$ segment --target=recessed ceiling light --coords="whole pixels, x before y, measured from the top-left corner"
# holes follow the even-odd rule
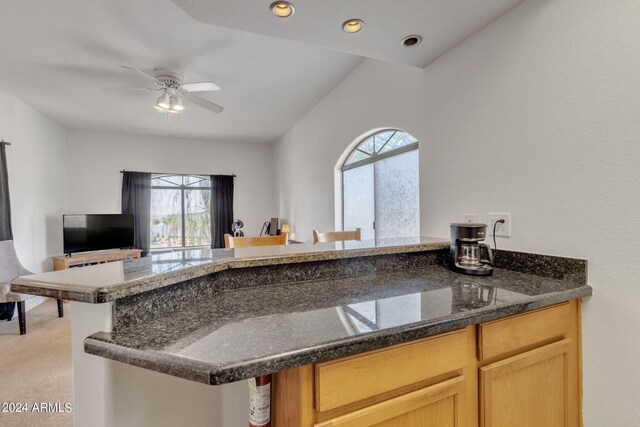
[[[401,44],[406,47],[412,47],[418,45],[422,41],[422,37],[419,35],[411,35],[402,39]]]
[[[356,33],[360,31],[361,31],[364,26],[364,22],[362,20],[358,19],[350,19],[346,21],[342,24],[342,26],[343,30],[348,33]]]
[[[270,8],[276,17],[285,18],[289,17],[294,14],[295,10],[292,4],[286,1],[276,1],[270,5]]]

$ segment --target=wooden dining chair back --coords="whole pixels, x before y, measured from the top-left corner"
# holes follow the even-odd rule
[[[361,230],[362,229],[358,228],[354,231],[347,231],[325,232],[318,232],[317,230],[313,230],[314,243],[328,242],[345,241],[353,240],[360,241],[361,239]]]
[[[249,247],[258,246],[286,245],[288,241],[288,233],[284,233],[276,236],[244,237],[235,237],[229,234],[225,234],[225,248]]]

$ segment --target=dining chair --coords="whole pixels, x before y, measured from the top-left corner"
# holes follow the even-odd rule
[[[313,230],[314,243],[345,241],[352,240],[361,241],[361,230],[362,229],[358,228],[354,231],[345,231],[323,232],[318,232],[317,230]]]
[[[229,234],[225,234],[225,248],[247,247],[258,246],[263,246],[286,245],[288,242],[288,233],[284,233],[276,236],[244,237],[235,237]]]
[[[7,320],[11,321],[13,317],[13,304],[17,303],[20,335],[26,334],[26,322],[25,301],[34,297],[34,295],[23,294],[10,291],[10,282],[17,277],[27,275],[33,274],[22,266],[17,256],[13,240],[0,241],[0,303],[9,303],[9,310]],[[58,300],[58,316],[63,318],[63,311],[62,300]]]

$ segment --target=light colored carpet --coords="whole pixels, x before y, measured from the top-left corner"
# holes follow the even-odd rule
[[[40,427],[73,426],[73,414],[61,412],[32,412],[34,403],[58,404],[64,411],[64,403],[73,403],[72,384],[70,304],[64,304],[65,314],[64,318],[58,318],[55,300],[48,301],[27,312],[27,334],[20,337],[17,314],[11,322],[0,321],[0,406],[0,427],[17,426]],[[6,413],[5,402],[28,404],[28,413]]]

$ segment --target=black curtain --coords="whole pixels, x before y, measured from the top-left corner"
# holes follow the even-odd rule
[[[142,256],[146,256],[150,248],[150,216],[151,194],[151,173],[137,172],[123,172],[122,195],[122,214],[134,214],[135,231],[134,242],[135,248],[143,250]]]
[[[12,240],[11,215],[9,192],[8,173],[6,155],[6,145],[1,143],[0,144],[0,240]],[[15,303],[0,303],[0,320],[7,319],[9,315],[13,313],[15,308]]]
[[[224,238],[224,234],[231,234],[232,226],[234,220],[233,207],[234,181],[234,177],[229,175],[211,175],[211,190],[212,194],[211,201],[211,233],[212,239],[211,248],[225,248]]]
[[[11,215],[9,192],[8,173],[6,155],[6,145],[1,143],[0,144],[0,240],[12,240]]]

